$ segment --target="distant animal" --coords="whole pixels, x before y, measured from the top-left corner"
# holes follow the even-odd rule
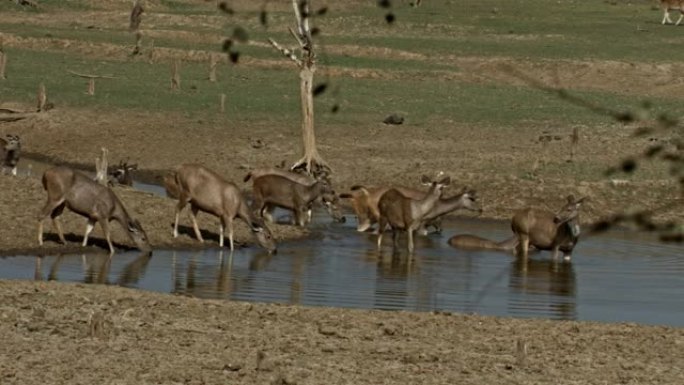
[[[449,245],[456,248],[471,250],[490,250],[497,251],[514,252],[519,240],[515,235],[499,242],[494,241],[474,235],[468,234],[453,235],[448,241]]]
[[[182,164],[176,168],[170,192],[167,184],[167,194],[172,195],[178,194],[178,203],[176,208],[173,235],[175,239],[178,235],[178,226],[180,213],[186,205],[190,204],[193,229],[198,240],[203,243],[203,238],[199,230],[196,218],[198,212],[202,211],[217,216],[220,220],[219,245],[223,248],[225,232],[227,229],[230,249],[234,251],[234,243],[233,239],[234,229],[233,222],[235,218],[240,218],[248,225],[260,245],[270,253],[275,253],[277,250],[275,242],[270,231],[259,218],[254,217],[248,206],[244,197],[236,185],[228,181],[213,171],[199,164]],[[165,182],[172,183],[165,178]]]
[[[132,172],[138,169],[137,163],[128,165],[127,161],[120,161],[118,165],[109,173],[109,180],[110,184],[117,184],[127,186],[133,186]]]
[[[43,245],[43,222],[49,215],[52,219],[53,225],[56,229],[61,242],[66,243],[58,217],[62,214],[65,207],[78,214],[88,219],[82,245],[87,246],[88,237],[97,222],[99,223],[106,237],[110,253],[114,254],[114,248],[111,241],[109,222],[113,220],[118,221],[130,238],[140,250],[147,251],[151,250],[147,236],[140,223],[129,215],[121,201],[110,188],[99,184],[83,173],[63,166],[58,166],[46,170],[42,178],[42,184],[48,195],[47,202],[40,212],[38,220],[38,235],[39,245]]]
[[[5,138],[0,138],[0,170],[2,173],[9,172],[13,175],[17,175],[17,164],[19,160],[21,151],[21,141],[19,136],[7,134]]]
[[[329,183],[328,174],[323,174],[316,178],[310,175],[286,170],[279,168],[259,168],[251,171],[244,177],[243,181],[247,183],[250,179],[254,180],[265,175],[278,175],[300,184],[308,186],[312,186],[319,180]],[[320,199],[318,199],[334,221],[344,223],[346,220],[341,210],[339,202],[339,198],[336,193],[331,189],[320,195]],[[272,213],[276,206],[268,206],[266,209],[266,215],[272,218]],[[307,218],[305,222],[310,222],[312,214],[312,210],[310,208],[307,212]]]
[[[511,227],[518,240],[517,256],[527,259],[529,247],[533,246],[540,250],[552,250],[554,260],[561,250],[564,254],[564,259],[569,260],[580,235],[580,221],[579,217],[580,209],[586,197],[576,200],[573,195],[569,195],[566,203],[556,214],[547,210],[534,208],[525,208],[515,213],[512,219]]]
[[[671,20],[669,15],[669,11],[676,10],[680,11],[680,16],[675,25],[679,25],[684,17],[684,0],[659,0],[659,4],[664,13],[663,18],[660,24],[672,24],[672,20]]]
[[[331,202],[335,194],[327,182],[321,179],[317,179],[315,183],[308,185],[298,183],[284,176],[273,174],[266,174],[253,179],[253,208],[256,213],[269,221],[273,220],[270,214],[271,210],[276,207],[292,211],[295,219],[295,224],[301,226],[305,226],[308,217],[308,213],[314,201],[320,198],[327,202]]]
[[[378,230],[377,245],[378,249],[381,249],[384,230],[388,224],[391,228],[393,233],[393,244],[396,250],[398,246],[398,237],[400,231],[406,231],[408,236],[408,250],[410,254],[414,251],[413,233],[420,225],[424,218],[433,208],[439,199],[444,187],[450,185],[450,178],[446,177],[438,181],[431,181],[427,176],[423,175],[420,181],[424,184],[430,184],[430,188],[423,199],[412,199],[402,194],[399,190],[392,188],[383,194],[378,203],[378,207],[380,215],[378,221],[379,225]]]

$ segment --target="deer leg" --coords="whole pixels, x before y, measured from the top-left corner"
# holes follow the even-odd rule
[[[56,209],[65,204],[64,198],[63,199],[53,202],[48,201],[44,207],[41,210],[38,217],[38,239],[39,245],[43,246],[43,223],[45,219],[49,216],[51,216],[59,210]],[[63,207],[62,208],[57,215],[61,214]]]
[[[58,219],[58,218],[63,212],[66,205],[67,204],[63,203],[62,204],[58,206],[52,211],[51,215],[53,227],[57,230],[60,241],[62,244],[66,244],[66,240],[64,236],[61,224]]]
[[[231,253],[231,257],[234,250],[234,226],[233,219],[229,217],[226,221],[226,225],[228,232],[228,236]]]
[[[395,250],[398,250],[399,244],[399,231],[395,229],[392,229],[392,234],[393,246]]]
[[[684,13],[683,11],[680,15],[680,16],[678,20],[675,24],[677,26],[679,26],[681,22],[684,17]]]
[[[379,223],[378,231],[377,244],[377,250],[381,250],[382,239],[384,231],[385,225],[386,227],[386,222],[383,217],[381,217],[378,223]]]
[[[221,219],[220,217],[219,232],[219,246],[223,248],[224,242],[225,222],[223,216]]]
[[[411,227],[410,226],[407,230],[408,240],[408,248],[409,254],[412,254],[414,250],[413,231],[415,230]]]
[[[66,240],[60,223],[58,219],[57,218],[53,218],[52,220],[53,226],[57,230],[60,241],[62,244],[66,244]]]
[[[667,23],[672,23],[672,22],[669,15],[669,10],[665,9],[664,12],[664,16],[662,22],[663,25]]]
[[[110,232],[108,220],[106,218],[102,218],[104,219],[99,220],[100,225],[105,235],[106,240],[109,248],[110,254],[110,256],[114,254],[115,252],[113,245],[111,241],[111,237]]]
[[[86,226],[86,228],[83,239],[82,244],[83,247],[87,246],[88,238],[94,227],[95,223],[95,221],[91,219],[88,219]]]
[[[199,229],[197,221],[197,213],[199,212],[199,208],[193,205],[191,205],[191,209],[190,214],[194,231],[197,239],[202,243],[204,242],[203,238]]]
[[[555,246],[552,251],[552,258],[553,260],[557,260],[559,252],[559,247],[561,246]]]
[[[528,256],[529,246],[529,236],[521,236],[520,239],[519,243],[520,251],[519,256],[521,257],[525,260],[527,260]]]
[[[274,223],[273,214],[273,212],[275,208],[271,206],[265,206],[262,211],[261,215],[264,219],[266,221],[270,223]]]
[[[179,196],[179,201],[176,207],[175,218],[174,224],[173,237],[176,238],[178,237],[178,227],[180,214],[183,209],[189,202],[189,198],[181,194],[180,198]]]

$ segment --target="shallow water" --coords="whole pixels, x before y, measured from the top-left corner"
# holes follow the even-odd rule
[[[317,214],[314,234],[308,239],[281,243],[278,255],[270,256],[255,247],[241,249],[230,255],[228,250],[180,251],[156,250],[151,257],[134,252],[120,253],[110,259],[105,255],[73,255],[37,257],[21,256],[0,259],[0,278],[21,279],[52,279],[64,281],[108,283],[154,291],[184,294],[207,298],[343,307],[422,311],[439,310],[505,316],[579,320],[620,321],[684,326],[684,247],[662,244],[649,235],[617,231],[582,239],[576,248],[571,262],[553,262],[546,251],[533,255],[526,269],[509,254],[455,250],[446,244],[448,236],[457,233],[471,233],[499,240],[510,235],[507,223],[469,219],[446,221],[443,236],[418,237],[415,257],[410,263],[404,252],[393,258],[389,243],[381,256],[375,249],[375,236],[356,233],[354,220],[343,224],[331,224],[329,218]]]
[[[332,224],[327,215],[316,213],[312,236],[307,239],[281,243],[277,255],[271,256],[255,247],[237,250],[231,255],[228,250],[180,251],[157,250],[150,256],[134,252],[120,253],[111,258],[104,254],[48,256],[43,257],[23,256],[0,258],[0,278],[52,280],[104,283],[155,291],[192,295],[203,298],[394,310],[471,312],[489,315],[577,320],[620,321],[684,326],[684,246],[659,243],[652,235],[618,230],[595,236],[582,238],[574,251],[572,262],[552,261],[548,252],[534,253],[526,267],[507,253],[457,250],[447,244],[448,237],[457,233],[469,233],[500,241],[511,235],[509,223],[474,219],[445,220],[443,236],[416,237],[416,256],[411,260],[403,253],[393,257],[388,236],[382,255],[376,251],[374,235],[357,233],[355,221],[350,220],[345,224]],[[27,161],[19,164],[19,174],[39,176],[49,164]],[[163,187],[135,182],[134,188],[164,196]]]

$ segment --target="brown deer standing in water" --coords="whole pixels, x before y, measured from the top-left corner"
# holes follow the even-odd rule
[[[580,232],[580,222],[579,217],[580,209],[586,197],[576,200],[573,195],[568,195],[566,204],[555,214],[547,210],[532,208],[526,208],[515,213],[512,219],[511,227],[518,240],[517,251],[517,256],[527,259],[529,247],[533,245],[536,249],[553,251],[553,259],[557,258],[559,250],[564,253],[564,259],[569,260],[573,249],[577,242]]]
[[[0,172],[4,173],[6,170],[10,170],[11,174],[17,176],[17,165],[21,150],[21,142],[19,136],[7,134],[5,139],[0,138]]]
[[[302,185],[287,178],[279,175],[270,174],[268,175],[263,175],[253,180],[253,209],[260,215],[268,220],[272,220],[269,214],[269,208],[278,207],[292,211],[294,215],[296,225],[303,226],[306,224],[307,212],[311,207],[312,203],[320,197],[328,195],[334,194],[328,183],[319,178],[313,185]]]
[[[680,16],[675,25],[679,25],[684,17],[684,0],[659,0],[659,4],[661,9],[663,10],[664,14],[661,24],[672,24],[672,20],[670,19],[669,12],[671,10],[680,10]]]
[[[406,231],[408,236],[408,250],[410,254],[414,251],[413,233],[421,224],[424,218],[433,208],[439,199],[441,195],[443,188],[450,184],[450,178],[446,177],[439,181],[431,181],[427,176],[423,175],[420,181],[424,184],[430,184],[430,188],[424,198],[416,200],[405,196],[398,190],[393,188],[383,194],[378,203],[379,215],[378,226],[377,248],[381,249],[383,234],[387,225],[391,226],[393,233],[393,243],[396,250],[398,243],[398,236],[400,230]]]
[[[111,189],[99,184],[84,174],[66,167],[58,166],[45,171],[42,178],[42,184],[48,195],[47,201],[40,213],[38,221],[38,237],[39,245],[43,245],[43,222],[50,215],[61,242],[66,243],[58,217],[62,214],[65,207],[78,214],[87,218],[88,220],[82,245],[87,246],[88,237],[95,224],[99,223],[105,235],[111,255],[115,252],[111,240],[109,222],[114,220],[120,223],[131,239],[143,251],[151,250],[146,234],[140,223],[129,215],[122,203]]]
[[[266,175],[277,175],[288,179],[299,184],[306,186],[313,186],[319,178],[330,185],[327,174],[320,175],[318,179],[309,175],[290,171],[279,168],[262,168],[252,170],[244,177],[243,181],[248,182],[251,178],[251,181]],[[346,220],[340,208],[339,202],[339,198],[332,189],[320,195],[320,201],[334,221],[344,223]],[[265,214],[270,218],[275,207],[269,205],[265,210]],[[311,221],[312,211],[310,208],[307,212],[307,223]]]
[[[518,242],[517,236],[512,236],[503,241],[497,242],[474,235],[468,234],[453,235],[448,241],[449,245],[456,248],[471,250],[488,250],[510,252],[514,252]]]
[[[378,202],[382,195],[390,189],[390,187],[367,187],[356,185],[351,188],[351,193],[346,193],[340,194],[340,198],[346,198],[351,199],[352,207],[357,217],[357,231],[363,232],[369,229],[372,225],[378,221],[379,215]],[[445,215],[456,210],[464,208],[473,211],[480,212],[482,211],[477,202],[476,192],[473,190],[464,189],[461,193],[449,198],[440,198],[435,205],[435,206],[424,218],[419,231],[427,233],[426,227],[433,226],[437,232],[441,232],[441,218]],[[395,187],[395,189],[405,196],[412,199],[421,199],[426,196],[426,192],[410,188],[402,187]]]
[[[178,195],[178,203],[176,208],[173,235],[175,239],[178,235],[178,228],[180,213],[186,205],[190,203],[193,228],[198,241],[203,242],[196,218],[198,212],[202,211],[220,218],[219,245],[223,248],[224,240],[224,234],[227,228],[230,248],[234,250],[233,234],[234,234],[233,222],[235,218],[240,218],[249,226],[260,245],[270,253],[274,253],[277,251],[275,242],[269,229],[259,220],[253,216],[242,194],[236,185],[227,181],[217,174],[202,165],[194,164],[184,164],[177,167],[174,176],[173,186],[167,186],[167,194],[172,195],[175,191]],[[171,182],[165,177],[165,184]]]

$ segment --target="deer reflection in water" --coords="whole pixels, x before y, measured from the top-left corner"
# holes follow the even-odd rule
[[[517,258],[511,262],[509,286],[513,292],[517,292],[525,295],[522,300],[517,300],[513,303],[509,303],[511,313],[515,314],[516,310],[526,312],[530,306],[538,308],[540,302],[544,302],[554,318],[566,320],[575,320],[577,316],[576,305],[577,300],[576,277],[572,263],[567,261],[528,259],[527,261]]]
[[[132,286],[137,284],[144,275],[152,256],[152,252],[142,252],[135,258],[125,265],[114,282],[109,280],[113,256],[105,254],[81,255],[81,264],[84,283],[109,284],[113,283],[123,286]],[[36,257],[36,261],[34,275],[34,280],[59,280],[58,273],[63,262],[68,259],[70,255],[61,254],[56,256],[50,267],[47,277],[44,277],[42,271],[43,256]]]

